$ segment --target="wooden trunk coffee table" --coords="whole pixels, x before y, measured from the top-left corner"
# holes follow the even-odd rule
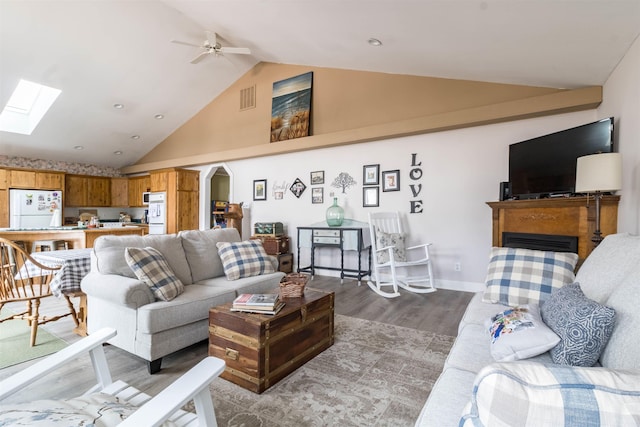
[[[277,315],[265,315],[230,311],[231,303],[211,308],[209,314],[209,355],[223,359],[226,363],[226,368],[221,377],[256,393],[262,392],[332,345],[334,341],[334,293],[306,288],[302,298],[286,298],[284,308]]]

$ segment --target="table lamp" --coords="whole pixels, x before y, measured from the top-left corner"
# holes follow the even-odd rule
[[[596,203],[596,229],[591,240],[596,247],[603,240],[600,229],[600,217],[602,192],[616,191],[621,189],[622,177],[622,161],[620,153],[600,153],[577,158],[576,173],[576,180],[575,193],[593,193]]]

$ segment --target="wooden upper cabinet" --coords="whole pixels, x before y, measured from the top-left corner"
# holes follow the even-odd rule
[[[60,190],[64,188],[65,174],[61,172],[37,172],[35,177],[36,181],[36,189],[53,190]]]
[[[9,187],[12,188],[17,188],[36,189],[36,172],[28,170],[10,170]]]
[[[8,171],[5,169],[0,169],[0,190],[7,189],[8,187]]]
[[[177,186],[177,191],[199,191],[199,180],[200,172],[192,170],[176,170]]]
[[[87,183],[86,176],[76,175],[67,175],[65,179],[65,192],[63,193],[63,197],[65,206],[80,207],[88,206],[87,203]]]
[[[128,178],[122,178],[111,178],[110,190],[111,192],[111,207],[129,207]]]
[[[65,186],[66,194],[64,194],[65,206],[76,207],[107,207],[111,206],[111,178],[107,177],[102,177],[79,175],[67,175],[65,181]]]
[[[152,171],[149,176],[150,178],[150,187],[152,192],[165,192],[169,190],[168,186],[169,174],[170,172],[167,170],[161,170],[157,171]]]
[[[150,176],[136,176],[128,179],[128,205],[131,207],[142,207],[147,206],[142,204],[142,193],[151,191]]]

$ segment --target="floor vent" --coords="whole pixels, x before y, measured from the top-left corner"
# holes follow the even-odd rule
[[[256,87],[254,84],[253,86],[240,90],[240,111],[251,109],[256,107]]]

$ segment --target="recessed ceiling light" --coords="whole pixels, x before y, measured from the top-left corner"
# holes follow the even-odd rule
[[[84,148],[84,146],[79,145],[72,147],[76,150],[83,150]]]
[[[116,151],[112,154],[117,155],[122,155],[123,153],[123,152],[119,150],[117,151]]]
[[[137,135],[133,135],[132,134],[131,139],[138,140],[141,138],[140,135],[139,135],[135,134]]]
[[[368,44],[370,44],[372,46],[382,46],[382,42],[378,39],[374,38],[370,38],[369,40],[368,38]]]
[[[112,106],[116,109],[123,109],[124,107],[124,105],[119,103],[117,103]]]
[[[153,117],[156,119],[160,120],[164,118],[164,115],[160,114],[157,114]]]

